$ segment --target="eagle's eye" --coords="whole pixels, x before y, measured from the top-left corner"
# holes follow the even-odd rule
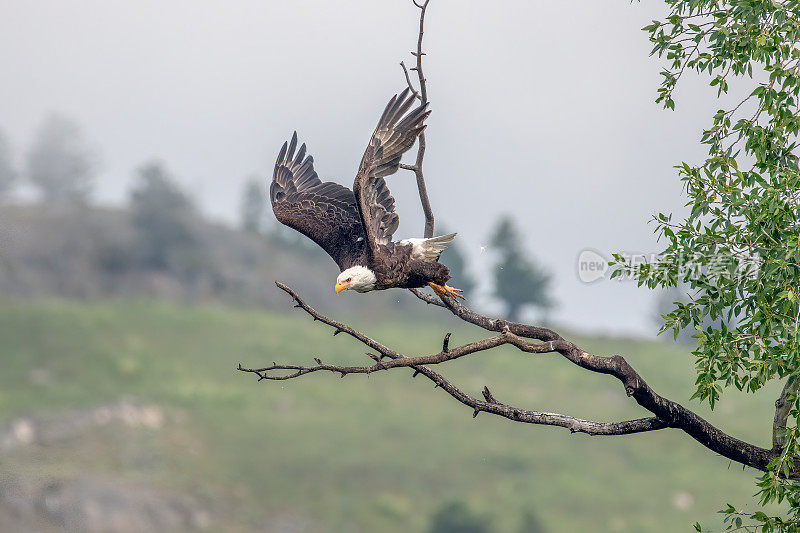
[[[352,281],[352,277],[348,277],[350,278],[347,278],[346,282],[350,282]]]

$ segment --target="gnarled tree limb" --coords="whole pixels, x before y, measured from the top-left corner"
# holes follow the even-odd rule
[[[292,297],[296,307],[301,308],[314,319],[334,328],[334,335],[345,333],[378,353],[368,355],[375,363],[368,366],[342,366],[323,363],[319,358],[315,358],[315,365],[307,366],[274,363],[270,366],[259,368],[246,368],[239,365],[238,370],[258,375],[259,380],[283,380],[294,379],[310,373],[322,371],[340,374],[342,378],[349,374],[366,374],[399,368],[410,368],[414,370],[413,378],[420,373],[454,398],[473,409],[473,417],[482,412],[494,414],[518,422],[565,427],[573,433],[579,432],[594,435],[622,435],[656,430],[666,428],[666,423],[656,417],[607,423],[586,420],[562,414],[533,411],[504,404],[497,401],[486,386],[483,391],[484,400],[467,395],[442,376],[424,365],[443,363],[457,358],[487,350],[509,343],[529,353],[546,353],[555,351],[556,346],[551,343],[531,343],[511,333],[505,332],[500,335],[454,348],[445,347],[437,354],[415,357],[406,357],[347,325],[324,316],[311,307],[286,285],[277,282],[277,286]]]
[[[554,343],[557,352],[573,363],[587,370],[610,375],[618,379],[625,386],[626,394],[634,398],[638,404],[645,408],[672,427],[681,429],[708,448],[724,456],[741,463],[764,471],[768,463],[775,456],[775,452],[745,442],[728,435],[712,425],[700,416],[681,405],[656,394],[622,356],[601,357],[589,354],[572,343],[564,340],[558,333],[546,328],[486,317],[449,298],[438,299],[417,290],[411,290],[417,297],[428,303],[446,308],[459,318],[489,331],[507,331],[521,337]]]
[[[415,375],[422,374],[457,400],[473,409],[473,417],[483,411],[519,422],[565,427],[573,432],[581,432],[593,435],[619,435],[671,428],[680,429],[711,450],[727,458],[760,470],[765,470],[770,460],[780,454],[780,449],[765,449],[730,436],[687,408],[656,393],[621,355],[599,356],[588,353],[550,329],[496,319],[479,314],[460,303],[448,299],[438,302],[426,295],[416,292],[424,300],[446,308],[462,319],[499,334],[488,338],[456,347],[450,347],[448,334],[440,352],[423,356],[407,357],[343,323],[331,319],[319,313],[304,301],[288,286],[278,283],[278,287],[291,296],[297,306],[315,319],[334,328],[334,334],[346,333],[375,352],[367,354],[375,363],[364,366],[329,365],[316,358],[313,366],[276,364],[260,368],[245,368],[240,365],[238,370],[255,374],[262,380],[282,380],[293,379],[318,371],[337,373],[343,377],[349,374],[367,374],[401,368],[412,368]],[[486,387],[483,392],[484,400],[469,396],[428,366],[445,363],[455,359],[487,351],[506,344],[512,345],[524,352],[542,354],[557,353],[583,369],[612,376],[623,384],[626,394],[655,416],[647,418],[608,423],[585,420],[562,414],[533,411],[498,402]],[[800,473],[794,473],[792,478],[800,477]]]

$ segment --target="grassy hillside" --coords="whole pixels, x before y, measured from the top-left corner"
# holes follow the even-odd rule
[[[4,450],[1,474],[19,479],[66,479],[88,475],[191,496],[208,512],[211,530],[257,531],[390,532],[425,531],[433,514],[448,502],[458,501],[491,521],[493,532],[522,532],[526,515],[534,515],[548,531],[688,531],[696,520],[711,525],[720,523],[715,513],[724,503],[745,504],[752,500],[754,475],[700,447],[684,434],[670,430],[624,437],[588,437],[553,428],[517,424],[483,414],[477,417],[422,379],[410,380],[410,370],[359,376],[311,375],[293,382],[260,382],[235,370],[237,363],[256,365],[273,361],[364,361],[363,348],[341,335],[337,337],[299,312],[273,313],[150,303],[0,303],[0,428],[10,427],[24,415],[51,422],[125,399],[157,407],[165,416],[162,424],[90,424]],[[463,359],[441,371],[475,395],[486,384],[500,401],[607,421],[644,415],[612,379],[582,372],[557,356],[530,356],[507,349]],[[692,383],[691,360],[682,350],[655,343],[614,339],[578,339],[586,348],[603,354],[624,353],[657,391],[687,403]],[[469,341],[483,332],[445,320],[438,309],[422,309],[416,321],[359,323],[371,336],[414,355],[439,350],[444,331],[454,331],[452,343]],[[734,434],[767,446],[775,389],[756,396],[729,395],[710,418]]]

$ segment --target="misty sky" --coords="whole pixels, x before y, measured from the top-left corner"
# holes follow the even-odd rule
[[[406,0],[291,1],[123,1],[3,0],[0,6],[0,128],[9,138],[20,166],[37,126],[53,110],[76,120],[101,159],[96,198],[110,204],[125,200],[137,165],[159,157],[207,213],[217,219],[235,222],[242,182],[253,173],[267,179],[279,148],[295,129],[307,144],[320,177],[350,185],[369,136],[387,100],[405,84],[398,64],[416,44],[417,10]],[[652,212],[680,210],[683,202],[673,164],[703,157],[698,135],[716,108],[711,90],[692,79],[677,94],[677,112],[665,112],[654,101],[661,63],[650,56],[647,35],[639,29],[664,13],[664,2],[532,0],[503,1],[431,0],[426,26],[426,66],[431,104],[425,171],[437,222],[456,232],[473,262],[476,277],[489,278],[490,247],[481,253],[496,218],[510,212],[524,229],[527,248],[554,273],[557,307],[552,316],[557,322],[595,332],[653,334],[654,294],[633,284],[602,281],[587,286],[577,279],[576,260],[580,250],[658,252],[649,221]],[[421,236],[423,224],[412,173],[402,172],[388,179],[402,219],[396,238]],[[318,274],[333,280],[338,272],[333,262]]]

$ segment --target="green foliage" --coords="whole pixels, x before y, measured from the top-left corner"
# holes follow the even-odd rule
[[[199,243],[191,228],[196,215],[193,205],[185,194],[179,188],[160,163],[151,161],[138,169],[137,183],[131,194],[131,207],[133,214],[133,223],[139,234],[140,240],[140,255],[139,260],[145,268],[190,274],[199,267]]]
[[[27,177],[40,191],[45,202],[52,203],[68,203],[72,202],[83,203],[87,201],[92,189],[94,173],[93,158],[89,150],[85,147],[77,124],[66,118],[58,115],[51,115],[45,119],[38,131],[33,145],[27,155]]]
[[[499,254],[499,259],[494,270],[495,296],[506,304],[507,310],[506,315],[509,320],[517,320],[523,307],[529,304],[546,310],[552,306],[552,301],[549,294],[551,279],[550,275],[543,270],[533,261],[525,257],[517,231],[511,218],[506,216],[500,219],[492,237],[492,243]]]
[[[720,100],[729,92],[742,95],[742,100],[714,113],[709,127],[702,132],[701,141],[708,149],[708,156],[701,164],[681,163],[677,168],[688,198],[689,215],[678,221],[669,214],[655,214],[656,232],[666,245],[657,263],[635,266],[616,255],[617,275],[627,272],[648,287],[667,287],[686,282],[691,290],[691,301],[678,303],[664,317],[662,331],[691,327],[697,332],[695,397],[714,407],[727,387],[756,392],[771,381],[800,378],[800,345],[797,338],[800,313],[800,227],[797,208],[800,197],[797,140],[800,123],[798,97],[800,90],[800,3],[795,0],[666,0],[670,15],[645,27],[653,46],[652,53],[668,60],[656,101],[668,109],[675,109],[674,91],[684,73],[692,71],[706,78]],[[759,482],[759,502],[790,502],[788,518],[768,517],[762,512],[743,515],[745,519],[771,530],[793,530],[799,523],[796,503],[800,497],[799,486],[780,477],[792,470],[800,453],[798,419],[800,408],[796,395],[791,395],[791,407],[786,425],[784,450]],[[739,527],[743,514],[733,510],[726,514],[733,528]],[[707,318],[720,322],[708,326]]]
[[[654,314],[654,318],[659,327],[663,325],[664,317],[672,311],[677,303],[685,305],[690,303],[691,299],[689,295],[691,291],[685,283],[679,282],[677,286],[668,287],[659,294],[656,301],[656,311]],[[681,328],[671,339],[688,346],[693,346],[697,344],[697,330],[693,327]],[[727,318],[727,310],[725,310],[720,318],[715,320],[708,316],[703,319],[701,328],[704,330],[710,327],[720,328],[724,320],[727,328],[731,328],[735,321]]]
[[[446,503],[440,507],[432,517],[429,533],[487,533],[491,532],[489,519],[478,514],[471,510],[464,502],[458,501],[455,501]]]
[[[15,182],[18,176],[12,160],[12,156],[9,144],[5,136],[0,131],[0,198],[4,197],[8,193]]]

